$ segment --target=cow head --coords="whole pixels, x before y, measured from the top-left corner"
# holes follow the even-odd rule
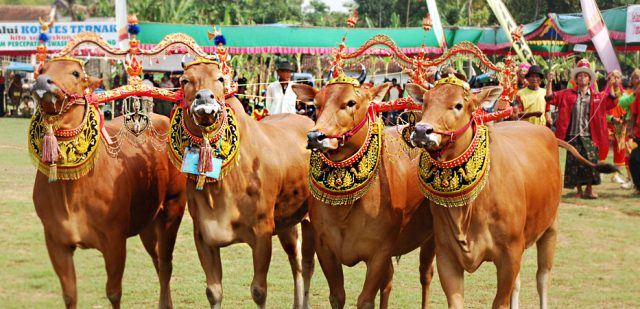
[[[371,102],[381,100],[390,86],[387,82],[369,89],[360,88],[366,77],[366,71],[363,66],[363,71],[357,79],[346,76],[342,74],[331,79],[328,84],[319,91],[309,86],[299,84],[293,85],[293,89],[300,100],[315,100],[317,116],[316,124],[308,133],[308,148],[325,152],[335,152],[346,139],[337,138],[350,132],[367,117],[367,111]]]
[[[84,63],[77,59],[68,57],[64,57],[48,61],[41,70],[35,84],[31,90],[42,112],[46,115],[57,115],[65,113],[78,99],[82,99],[86,95],[93,93],[94,90],[102,85],[102,80],[94,77],[88,76],[84,69]]]
[[[417,84],[407,84],[407,91],[415,101],[423,104],[422,119],[415,126],[414,131],[411,135],[411,142],[414,146],[424,148],[428,151],[433,152],[439,151],[459,135],[468,134],[469,130],[463,130],[470,122],[474,113],[483,102],[497,100],[502,92],[502,87],[496,86],[483,88],[478,94],[472,94],[467,83],[452,75],[438,81],[433,89],[429,91]],[[462,130],[464,132],[456,132]]]
[[[220,117],[224,112],[224,93],[226,78],[222,72],[218,62],[205,59],[201,59],[185,65],[184,73],[180,79],[181,86],[186,104],[186,109],[190,117],[185,117],[188,126],[192,128],[196,126],[203,128],[210,128],[216,130],[215,126],[218,125]]]

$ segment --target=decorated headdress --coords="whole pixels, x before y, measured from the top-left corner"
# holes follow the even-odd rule
[[[576,68],[574,68],[571,72],[571,77],[574,81],[575,80],[577,74],[583,72],[589,74],[590,78],[590,82],[591,84],[595,83],[596,79],[596,76],[594,71],[592,70],[591,65],[587,58],[585,58],[580,60],[577,64]]]

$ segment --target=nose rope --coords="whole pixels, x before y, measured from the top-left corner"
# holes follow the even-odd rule
[[[435,159],[439,158],[449,147],[455,141],[457,137],[464,133],[475,121],[475,116],[472,115],[471,119],[462,127],[455,131],[446,131],[442,132],[438,131],[431,132],[441,135],[448,136],[449,139],[440,150],[432,151],[427,150],[430,156]]]
[[[59,112],[52,116],[57,117],[55,116],[60,116],[66,112],[72,105],[77,104],[83,104],[87,102],[86,96],[82,95],[72,94],[68,92],[65,88],[53,81],[49,82],[57,87],[64,95],[64,98]],[[55,108],[55,102],[54,104],[54,110]],[[82,99],[82,101],[79,100]]]

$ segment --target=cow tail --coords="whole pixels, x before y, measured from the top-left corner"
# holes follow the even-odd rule
[[[566,149],[569,152],[583,164],[583,165],[588,166],[596,170],[597,172],[607,174],[619,172],[618,168],[614,165],[609,163],[601,162],[595,164],[585,158],[578,152],[576,148],[571,145],[567,142],[556,138],[559,147]]]

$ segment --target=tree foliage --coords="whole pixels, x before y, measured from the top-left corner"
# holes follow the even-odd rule
[[[303,0],[166,0],[159,2],[155,0],[128,0],[129,12],[137,14],[140,21],[178,23],[233,25],[284,23],[334,27],[345,25],[347,13],[329,11],[329,6],[321,0],[312,0],[303,6]],[[345,4],[351,11],[355,6],[359,13],[358,27],[418,27],[427,12],[426,0],[354,0]],[[497,21],[485,0],[435,0],[444,26],[487,26],[496,25]],[[518,23],[525,24],[546,16],[550,12],[562,14],[581,12],[580,0],[502,0]],[[114,0],[69,0],[66,2],[82,4],[95,9],[92,16],[113,16]],[[634,3],[638,0],[595,0],[602,10]]]

